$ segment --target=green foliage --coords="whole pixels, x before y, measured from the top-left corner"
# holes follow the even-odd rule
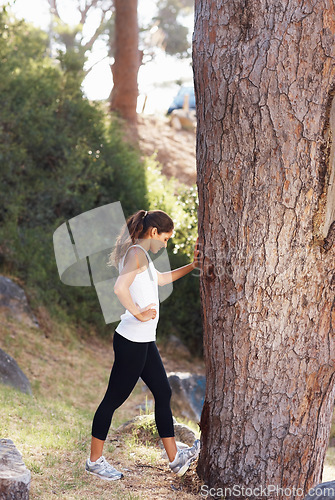
[[[53,20],[52,34],[57,45],[58,58],[61,64],[62,69],[68,73],[68,77],[72,74],[76,80],[83,80],[85,76],[84,65],[86,61],[86,48],[81,43],[83,26],[80,24],[76,26],[70,26],[64,23],[61,19],[54,17]]]
[[[169,246],[174,255],[178,253],[183,254],[184,258],[192,259],[194,247],[197,237],[197,213],[198,203],[196,186],[189,187],[183,184],[178,183],[174,178],[168,179],[162,174],[160,165],[154,156],[146,159],[146,178],[148,194],[147,195],[151,209],[161,209],[167,212],[171,216],[175,223],[173,240],[173,245]]]
[[[181,58],[190,56],[190,43],[188,39],[188,28],[182,24],[181,19],[183,12],[190,13],[192,5],[188,0],[158,0],[157,4],[158,8],[158,14],[154,17],[153,21],[157,23],[158,22],[159,27],[164,36],[163,46],[166,53],[170,55],[175,55]]]
[[[80,24],[73,26],[71,26],[65,23],[59,18],[54,16],[53,19],[53,24],[52,29],[54,36],[56,42],[60,44],[64,44],[66,50],[80,47],[80,34],[82,37],[83,26]]]
[[[145,182],[143,168],[138,153],[123,141],[118,124],[107,119],[104,111],[82,97],[80,76],[47,56],[47,40],[45,34],[21,21],[10,20],[4,9],[0,15],[0,103],[2,111],[0,118],[0,176],[3,202],[0,207],[0,262],[3,272],[15,274],[28,285],[33,306],[41,303],[77,320],[95,322],[100,328],[104,326],[95,290],[91,288],[68,287],[60,282],[54,258],[52,236],[55,229],[63,222],[85,211],[119,200],[127,211],[134,211],[145,204]],[[23,64],[18,48],[24,52],[25,59]]]

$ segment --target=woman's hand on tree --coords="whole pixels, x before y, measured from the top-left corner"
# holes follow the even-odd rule
[[[200,258],[199,241],[199,236],[196,241],[196,243],[194,251],[193,263],[192,263],[194,268],[199,268],[200,266]]]

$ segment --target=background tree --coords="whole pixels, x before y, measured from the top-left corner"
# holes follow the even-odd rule
[[[335,86],[334,5],[331,0],[315,2],[242,0],[231,2],[196,0],[194,45],[193,50],[198,122],[197,148],[200,242],[203,247],[203,270],[200,282],[203,314],[204,346],[207,369],[207,391],[201,420],[202,446],[198,469],[201,478],[211,486],[230,487],[237,485],[252,487],[274,485],[284,488],[301,488],[304,492],[320,481],[327,446],[334,399],[334,289],[335,285],[333,236],[335,200],[334,193],[334,159],[335,107],[333,100]]]
[[[138,71],[142,63],[144,52],[149,53],[154,56],[153,46],[164,49],[167,54],[183,57],[189,56],[188,28],[182,25],[179,21],[180,12],[190,12],[190,0],[158,0],[158,14],[153,17],[153,24],[142,31],[151,33],[150,37],[142,37],[145,42],[143,50],[139,50],[139,32],[137,12],[138,0],[114,0],[115,12],[115,37],[110,42],[113,49],[115,61],[111,67],[113,75],[113,86],[110,107],[111,111],[115,111],[123,118],[132,124],[136,124],[137,118],[136,108],[138,93]],[[151,48],[147,41],[151,42]],[[153,30],[154,25],[157,29]]]
[[[158,47],[163,49],[167,54],[181,58],[186,58],[190,57],[190,44],[188,38],[188,28],[181,22],[184,16],[193,15],[194,5],[194,0],[157,0],[157,13],[153,18],[153,23],[149,25],[150,31],[153,33],[151,47]],[[153,29],[156,26],[157,30]],[[151,49],[150,46],[146,48]]]
[[[139,68],[141,64],[142,56],[138,47],[138,35],[137,0],[114,0],[115,8],[115,38],[114,42],[115,48],[115,60],[112,66],[113,80],[113,88],[111,94],[110,110],[116,112],[130,123],[135,125],[137,121],[137,115],[136,111],[138,92],[138,86],[137,81]]]
[[[84,66],[88,53],[93,50],[94,43],[99,39],[104,39],[108,41],[109,37],[114,37],[114,31],[113,8],[114,0],[83,0],[76,0],[75,4],[78,16],[77,15],[78,22],[69,24],[65,22],[61,14],[58,0],[47,0],[50,7],[50,12],[52,16],[51,28],[49,34],[52,46],[56,45],[59,51],[63,56],[63,60],[68,61],[70,66],[75,60],[77,65],[79,65],[83,71],[83,79],[93,67],[92,65],[84,71]],[[95,27],[88,37],[83,32],[89,22]]]
[[[118,0],[75,0],[72,4],[76,7],[78,20],[77,24],[69,24],[64,22],[58,0],[48,0],[53,19],[51,35],[52,39],[52,46],[56,46],[61,55],[63,64],[70,68],[83,68],[89,54],[94,48],[94,43],[98,40],[103,40],[106,44],[106,57],[113,61],[110,66],[113,74],[113,87],[110,97],[110,108],[123,118],[130,122],[136,123],[136,108],[138,92],[137,78],[140,65],[154,58],[158,50],[163,50],[169,55],[173,55],[180,58],[190,58],[190,45],[188,29],[183,23],[185,16],[193,14],[193,0],[158,0],[156,13],[148,23],[139,27],[137,13],[138,2],[134,0],[126,0],[122,2]],[[88,36],[84,35],[85,28],[94,18],[100,20],[95,23],[96,29]],[[96,63],[82,71],[83,79]]]

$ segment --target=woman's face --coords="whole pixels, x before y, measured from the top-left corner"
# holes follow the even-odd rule
[[[151,238],[150,245],[150,249],[153,253],[157,253],[162,247],[167,247],[167,243],[169,239],[172,235],[174,231],[166,232],[165,232],[158,234],[157,228],[152,228],[151,234],[150,237]]]

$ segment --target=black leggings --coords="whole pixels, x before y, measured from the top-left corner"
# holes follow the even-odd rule
[[[155,401],[155,419],[158,432],[161,438],[170,437],[174,436],[172,413],[170,408],[171,390],[163,364],[156,345],[154,341],[143,343],[134,342],[127,340],[115,331],[113,342],[115,357],[106,393],[95,414],[92,427],[92,436],[101,440],[106,440],[114,411],[126,400],[132,391],[140,376],[153,394]]]

